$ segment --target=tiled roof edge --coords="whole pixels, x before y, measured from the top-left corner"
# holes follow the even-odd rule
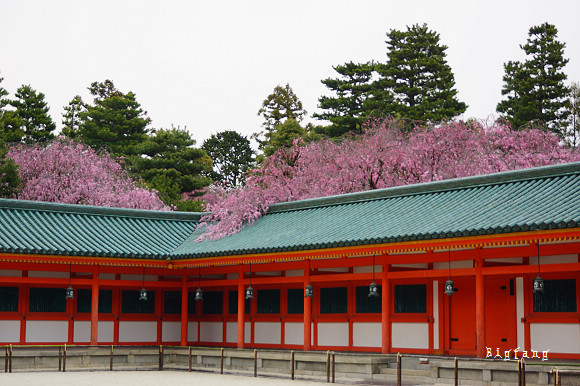
[[[268,214],[329,206],[348,204],[392,197],[438,192],[484,186],[501,184],[542,178],[576,174],[580,173],[580,161],[561,164],[545,166],[535,168],[521,169],[489,174],[452,179],[379,189],[368,191],[296,201],[272,204],[268,210]]]
[[[67,213],[108,216],[125,217],[166,220],[194,221],[198,221],[203,213],[193,212],[165,211],[122,208],[104,207],[86,205],[55,203],[49,202],[33,201],[10,199],[0,199],[0,209],[29,210],[35,211]]]

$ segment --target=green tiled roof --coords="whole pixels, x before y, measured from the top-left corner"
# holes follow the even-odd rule
[[[576,228],[580,222],[580,162],[371,191],[273,205],[268,213],[235,235],[212,241],[195,242],[201,231],[195,231],[201,213],[165,212],[83,206],[0,199],[0,253],[13,253],[158,259],[178,259],[290,251],[397,242],[507,233],[541,229]]]
[[[279,252],[419,240],[507,233],[531,230],[579,227],[580,219],[580,162],[560,165],[377,190],[273,205],[268,213],[250,227],[246,227],[237,234],[214,241],[195,242],[197,232],[171,254],[177,258],[184,258]]]
[[[142,258],[164,258],[187,238],[197,226],[200,214],[177,212],[150,211],[38,202],[0,199],[0,253],[46,254],[55,255]]]

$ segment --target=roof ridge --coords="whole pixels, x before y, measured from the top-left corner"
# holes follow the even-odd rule
[[[57,203],[51,202],[8,199],[0,198],[0,208],[7,209],[23,210],[64,213],[107,216],[168,220],[194,221],[198,221],[203,213],[195,212],[164,211],[156,210],[150,210],[110,207],[106,207],[87,205]]]
[[[543,178],[575,174],[580,174],[580,161],[574,162],[530,168],[513,170],[501,172],[436,181],[391,187],[387,188],[329,196],[272,204],[265,215],[276,213],[347,204],[389,198],[465,189],[482,186],[496,185]]]

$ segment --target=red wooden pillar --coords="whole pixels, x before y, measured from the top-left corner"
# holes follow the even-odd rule
[[[181,311],[181,346],[187,346],[188,336],[188,288],[186,285],[187,279],[187,275],[184,275],[182,279],[182,288]]]
[[[476,313],[476,349],[477,357],[482,358],[486,357],[485,346],[485,310],[484,287],[484,278],[482,269],[483,267],[483,259],[479,256],[476,261],[476,275],[475,279],[476,295],[475,303]]]
[[[311,330],[312,322],[311,324],[312,317],[311,313],[312,307],[312,297],[309,296],[304,298],[304,346],[304,351],[311,351]],[[304,289],[309,284],[310,280],[310,268],[309,260],[305,260],[304,277]]]
[[[98,271],[93,273],[92,292],[91,315],[91,330],[90,345],[98,345],[98,338],[99,306],[99,285],[98,281],[99,279],[99,275]]]
[[[245,348],[245,291],[243,282],[244,274],[243,269],[243,265],[240,265],[240,269],[238,275],[238,339],[237,348],[241,349]]]
[[[390,282],[388,278],[388,272],[391,267],[387,264],[383,264],[381,277],[382,291],[381,296],[382,310],[381,314],[382,316],[381,320],[382,324],[382,353],[385,354],[390,353],[391,347],[391,322],[390,313],[391,307],[390,296],[391,298]]]

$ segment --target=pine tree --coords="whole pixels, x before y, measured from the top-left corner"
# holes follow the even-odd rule
[[[213,181],[220,182],[229,187],[233,187],[243,185],[245,181],[245,172],[254,164],[254,151],[251,149],[250,142],[247,138],[234,131],[224,131],[213,135],[203,142],[202,148],[211,158],[213,162],[213,169],[210,175]]]
[[[86,111],[84,104],[81,97],[77,95],[70,101],[68,105],[64,107],[65,112],[63,115],[62,123],[63,125],[62,133],[69,138],[73,139],[78,137],[80,132],[80,128],[82,124],[81,113]]]
[[[520,46],[529,58],[523,63],[511,61],[504,65],[505,72],[502,93],[507,98],[497,105],[497,110],[511,123],[514,128],[519,128],[531,123],[539,124],[564,138],[566,121],[569,112],[564,108],[569,90],[564,84],[567,77],[562,70],[568,61],[564,56],[564,50],[565,44],[557,40],[557,28],[553,25],[546,23],[530,28],[526,45]]]
[[[279,85],[275,87],[273,93],[267,96],[258,112],[264,119],[262,126],[264,130],[251,136],[259,142],[259,148],[263,149],[269,141],[272,134],[277,126],[289,119],[293,119],[299,122],[303,119],[307,112],[303,108],[302,102],[298,98],[290,86],[287,83],[285,87]]]
[[[407,27],[406,31],[391,30],[387,33],[388,57],[388,63],[376,67],[381,77],[376,83],[373,91],[375,100],[381,108],[382,115],[393,116],[427,122],[437,122],[452,118],[464,112],[467,108],[466,104],[457,100],[456,95],[454,75],[445,58],[447,46],[440,44],[440,38],[438,33],[429,30],[426,24]]]
[[[204,150],[194,147],[195,143],[187,130],[176,128],[155,131],[149,138],[135,149],[137,153],[142,154],[144,157],[132,157],[134,171],[138,173],[146,184],[159,192],[159,197],[168,205],[173,205],[180,210],[188,204],[184,202],[184,195],[194,196],[199,195],[202,189],[210,184],[211,180],[203,175],[211,170],[211,160]],[[198,211],[202,207],[196,207]]]
[[[365,103],[371,90],[374,67],[372,63],[357,64],[350,62],[343,65],[338,65],[333,67],[340,76],[339,78],[328,78],[320,81],[327,87],[337,95],[332,97],[325,96],[319,97],[319,107],[326,111],[320,114],[313,114],[314,117],[330,121],[333,125],[325,129],[325,134],[331,137],[338,137],[348,132],[360,134],[362,124],[369,114],[368,108]]]
[[[15,99],[6,101],[8,105],[12,106],[14,110],[5,111],[2,118],[3,124],[4,139],[8,142],[25,142],[29,143],[38,142],[44,142],[54,138],[53,132],[56,130],[56,126],[49,114],[49,108],[44,99],[45,94],[35,91],[30,85],[23,85],[17,91],[15,95]]]
[[[116,89],[112,81],[106,79],[105,83],[95,82],[90,85],[89,90],[94,97],[94,105],[86,105],[86,111],[80,112],[81,123],[78,131],[79,139],[83,142],[95,149],[105,149],[114,156],[129,156],[137,154],[136,148],[147,139],[148,127],[150,120],[137,101],[134,93],[130,92],[125,94]]]

